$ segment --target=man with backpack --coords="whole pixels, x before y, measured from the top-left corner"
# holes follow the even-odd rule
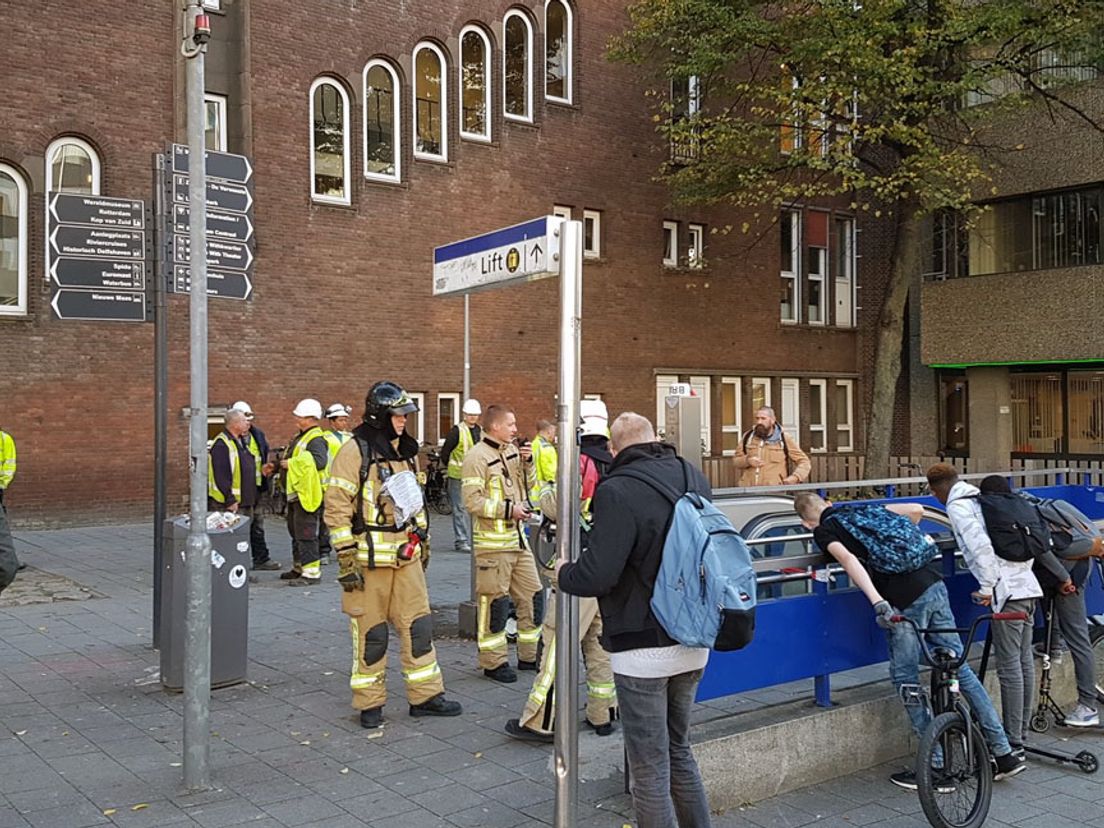
[[[1064,725],[1074,727],[1091,727],[1099,725],[1099,715],[1096,709],[1096,681],[1093,651],[1089,636],[1084,586],[1092,567],[1091,559],[1100,549],[1100,534],[1091,520],[1069,503],[1061,500],[1043,499],[1026,492],[1019,492],[1020,496],[1036,509],[1050,531],[1052,548],[1063,569],[1056,572],[1038,559],[1033,570],[1043,591],[1042,606],[1044,613],[1053,602],[1054,622],[1069,646],[1074,662],[1079,704],[1064,718]],[[992,475],[982,480],[979,487],[982,495],[994,494],[1005,495],[1012,494],[1006,479],[998,475]]]
[[[956,540],[979,587],[973,594],[974,602],[998,612],[1024,612],[1026,621],[1011,621],[992,625],[993,651],[1000,685],[1004,728],[1014,752],[1021,757],[1033,706],[1033,689],[1035,678],[1032,633],[1035,603],[1044,594],[1032,570],[1036,560],[1049,567],[1066,582],[1068,577],[1050,549],[1049,534],[1034,507],[1006,490],[1004,494],[982,494],[977,487],[958,479],[957,470],[948,463],[933,465],[926,474],[933,495],[945,506]]]
[[[920,628],[954,628],[956,624],[943,578],[938,547],[916,527],[924,512],[920,504],[894,503],[833,506],[816,494],[807,492],[795,496],[794,506],[805,527],[813,531],[817,546],[835,558],[873,606],[877,624],[886,631],[890,676],[896,689],[918,684],[921,656],[920,643],[911,625],[891,621],[895,615],[903,615]],[[967,662],[958,669],[959,686],[978,718],[983,734],[996,760],[998,781],[1024,769],[1023,760],[1014,756],[992,701]],[[916,736],[921,736],[932,719],[929,708],[923,705],[905,706]],[[960,656],[963,645],[957,634],[930,634],[926,637],[932,646],[943,647]],[[914,768],[890,775],[892,783],[910,790],[918,789]]]
[[[709,828],[711,820],[705,789],[689,743],[690,708],[708,657],[708,648],[684,646],[668,635],[650,606],[674,506],[662,492],[635,476],[644,475],[666,488],[712,495],[705,476],[677,456],[673,447],[657,441],[651,422],[632,412],[620,415],[611,426],[612,465],[593,496],[594,524],[578,562],[557,562],[556,576],[561,593],[597,597],[602,616],[602,644],[610,654],[619,705],[638,828]]]
[[[738,484],[743,487],[763,486],[794,485],[808,481],[811,471],[811,463],[807,455],[792,437],[786,434],[776,420],[774,409],[766,405],[755,412],[756,425],[743,436],[734,459],[735,467],[742,472]]]

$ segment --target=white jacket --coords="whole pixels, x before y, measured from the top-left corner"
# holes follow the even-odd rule
[[[980,504],[975,496],[979,494],[979,488],[960,480],[950,490],[946,509],[959,548],[963,551],[967,565],[979,584],[981,595],[993,596],[992,607],[998,612],[1007,600],[1019,600],[1041,597],[1043,593],[1039,583],[1032,571],[1033,561],[1017,562],[1006,560],[996,554],[987,533]]]

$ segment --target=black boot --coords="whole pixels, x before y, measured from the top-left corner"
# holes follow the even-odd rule
[[[431,716],[441,716],[448,717],[457,716],[462,713],[462,707],[459,702],[447,700],[442,692],[419,705],[410,705],[409,714],[414,717]]]
[[[382,711],[382,706],[363,710],[360,713],[360,724],[362,728],[369,729],[377,729],[383,726]]]
[[[536,660],[532,661],[526,661],[519,658],[517,665],[517,671],[538,671],[538,663]]]
[[[520,723],[519,719],[509,719],[505,725],[505,732],[512,737],[520,740],[541,743],[550,743],[555,739],[552,733],[542,733],[523,726]]]
[[[612,722],[608,722],[603,724],[597,725],[589,721],[589,719],[584,719],[586,725],[592,729],[598,736],[607,736],[612,734],[613,730]]]
[[[484,675],[494,681],[506,684],[517,682],[517,675],[513,668],[510,667],[508,663],[504,663],[493,669],[484,669]]]

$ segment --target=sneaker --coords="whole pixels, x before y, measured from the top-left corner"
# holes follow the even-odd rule
[[[1026,769],[1026,761],[1025,757],[1018,757],[1013,753],[1009,753],[995,758],[996,772],[993,777],[994,781],[999,781],[1013,776],[1021,772]]]
[[[282,568],[280,563],[270,559],[259,562],[253,564],[252,569],[255,571],[277,571]]]
[[[286,581],[298,579],[302,577],[302,569],[297,565],[292,567],[289,571],[283,573],[279,576],[280,580],[284,580]]]
[[[529,728],[522,726],[519,719],[511,719],[506,722],[504,729],[507,734],[516,739],[526,741],[541,743],[552,743],[554,739],[553,733],[546,733],[535,731]]]
[[[594,731],[597,736],[607,736],[612,734],[613,730],[612,722],[607,722],[603,724],[597,725],[593,723],[588,719],[584,719],[585,724]]]
[[[1100,722],[1099,716],[1096,710],[1081,703],[1079,703],[1071,713],[1064,717],[1064,725],[1070,727],[1090,727],[1099,726]]]
[[[894,784],[907,790],[916,791],[918,788],[915,772],[911,770],[905,770],[895,773],[890,776],[890,781]]]
[[[1062,663],[1063,650],[1055,648],[1051,651],[1049,656],[1051,664],[1056,666]],[[1034,645],[1033,649],[1034,653],[1037,657],[1042,658],[1046,655],[1045,645],[1041,643]]]
[[[519,658],[517,665],[517,671],[538,671],[538,663],[536,660],[532,661],[526,661]]]
[[[1026,751],[1023,744],[1010,743],[1013,755],[1020,759],[1026,759]]]
[[[382,706],[378,707],[362,710],[359,717],[361,727],[367,729],[377,729],[383,726],[382,713]]]
[[[484,669],[483,673],[487,677],[497,682],[507,684],[517,682],[517,673],[507,664],[505,663],[493,669]]]
[[[461,715],[463,706],[458,702],[445,699],[444,694],[441,693],[418,705],[410,705],[409,713],[412,717],[435,716],[451,717]]]

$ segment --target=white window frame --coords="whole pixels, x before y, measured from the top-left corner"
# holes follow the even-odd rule
[[[52,141],[47,148],[45,156],[45,192],[47,196],[56,189],[53,180],[53,163],[52,158],[56,150],[65,145],[70,144],[77,146],[88,155],[92,172],[91,195],[96,196],[101,195],[101,174],[102,166],[98,153],[86,140],[73,136],[63,136]]]
[[[461,30],[458,43],[459,57],[457,67],[458,89],[458,98],[457,113],[460,135],[462,139],[488,143],[492,141],[492,123],[493,119],[492,98],[493,73],[492,68],[492,49],[490,40],[483,28],[475,25],[467,25]],[[486,127],[486,133],[472,133],[465,130],[464,125],[464,39],[468,33],[475,33],[480,37],[483,43],[484,92],[483,99]]]
[[[656,419],[654,424],[657,434],[662,433],[666,436],[666,430],[665,399],[670,386],[679,382],[678,375],[657,374],[655,378],[656,402]]]
[[[401,146],[401,87],[397,71],[388,61],[381,59],[374,59],[367,62],[362,72],[362,140],[363,174],[366,179],[390,182],[400,182],[402,173],[401,166],[402,155]],[[368,167],[368,111],[367,100],[369,71],[377,66],[383,68],[390,77],[392,84],[393,161],[395,172],[393,176],[370,171]]]
[[[222,0],[202,0],[202,5],[206,8],[212,10],[219,11],[223,10],[221,4]]]
[[[856,308],[857,298],[857,227],[856,218],[849,216],[836,216],[834,220],[834,226],[844,223],[849,224],[850,230],[847,236],[848,249],[844,256],[838,258],[846,263],[848,272],[842,279],[838,271],[835,275],[835,283],[836,302],[833,309],[835,326],[845,328],[853,328],[857,326]],[[846,291],[848,298],[848,312],[845,319],[840,319],[838,299],[841,290]],[[838,244],[838,234],[834,233],[832,237]]]
[[[791,280],[793,286],[791,307],[792,311],[792,317],[784,317],[780,315],[781,322],[785,324],[796,324],[800,321],[802,296],[800,275],[802,270],[801,264],[802,260],[801,227],[802,210],[790,207],[782,207],[781,212],[789,216],[791,227],[791,261],[794,269],[790,271],[780,269],[780,278]]]
[[[440,426],[442,401],[447,400],[452,401],[453,405],[454,419],[454,423],[460,423],[463,418],[461,411],[461,394],[458,392],[450,392],[446,393],[439,393],[437,397],[437,414],[436,427],[439,432]],[[437,444],[442,446],[448,434],[437,433]]]
[[[544,8],[545,14],[545,24],[544,28],[545,36],[544,62],[545,96],[546,100],[570,105],[573,100],[573,11],[570,4],[564,0],[546,0]],[[566,71],[564,77],[564,84],[566,92],[566,97],[559,97],[547,94],[547,73],[548,51],[547,37],[548,29],[548,8],[553,2],[563,6],[566,14]]]
[[[227,125],[228,103],[228,96],[211,93],[205,93],[204,97],[205,111],[208,104],[215,104],[218,120],[217,142],[218,146],[212,149],[221,152],[228,152]]]
[[[834,382],[837,388],[841,387],[846,389],[846,419],[841,419],[840,412],[836,411],[836,420],[837,452],[854,452],[854,381],[849,379],[839,379]],[[844,433],[848,442],[844,443],[843,438]]]
[[[584,258],[595,259],[600,258],[602,246],[601,241],[601,212],[596,210],[583,209],[583,254]],[[593,231],[591,235],[592,244],[589,248],[586,244],[586,222],[589,220],[593,222]]]
[[[755,385],[762,385],[765,387],[764,402],[762,405],[773,408],[772,393],[772,381],[770,377],[753,377],[751,381],[752,383],[752,403],[754,407],[754,389]],[[753,419],[758,407],[755,407],[751,412]]]
[[[824,453],[828,451],[829,443],[827,435],[827,399],[828,385],[826,379],[809,379],[809,387],[819,387],[820,391],[819,420],[816,424],[811,419],[809,425],[810,435],[817,433],[822,435],[822,447],[814,448],[815,444],[810,437],[809,451],[815,453]]]
[[[552,211],[552,215],[568,220],[572,220],[572,206],[554,205]]]
[[[679,245],[678,241],[679,229],[679,223],[674,221],[663,221],[662,225],[663,229],[663,235],[664,247],[662,263],[666,267],[678,267],[678,255]],[[671,234],[672,250],[668,251],[667,241],[669,232]]]
[[[704,455],[711,455],[711,392],[712,378],[708,376],[690,376],[690,382],[691,386],[702,400],[702,416],[701,435],[704,445]]]
[[[723,419],[723,398],[724,386],[734,386],[735,402],[735,423],[726,423],[722,420],[722,434],[736,433],[738,442],[742,437],[742,382],[740,377],[722,377],[722,415]],[[734,449],[727,450],[723,449],[723,436],[722,438],[722,454],[726,456],[734,456],[738,451]]]
[[[583,400],[603,401],[603,395],[600,393],[591,393],[589,394],[583,394],[581,398]]]
[[[29,188],[22,174],[12,166],[0,162],[0,172],[10,177],[15,183],[17,194],[17,208],[18,212],[16,238],[18,249],[16,269],[17,275],[17,303],[13,305],[0,305],[0,316],[23,316],[27,315],[28,293],[28,260]]]
[[[425,442],[425,418],[426,414],[425,405],[425,393],[421,392],[407,392],[407,396],[418,404],[418,427],[417,432],[414,436],[420,446]]]
[[[533,74],[534,70],[533,29],[532,23],[526,14],[517,9],[511,9],[503,16],[503,36],[502,93],[503,115],[505,119],[525,123],[532,123],[534,107],[533,96]],[[526,100],[525,113],[521,115],[509,113],[506,108],[507,102],[506,97],[507,25],[511,17],[518,17],[523,21],[526,31],[526,62],[527,66],[526,79]]]
[[[438,162],[448,162],[448,103],[447,80],[447,61],[441,48],[431,41],[420,41],[412,51],[411,77],[412,99],[412,142],[413,154],[416,159]],[[417,61],[419,53],[424,50],[430,50],[435,54],[439,62],[441,82],[441,154],[418,151],[417,68]]]
[[[819,319],[814,320],[809,312],[809,307],[805,308],[808,324],[819,326],[827,325],[827,273],[829,266],[829,248],[816,247],[821,260],[821,273],[814,274],[812,268],[812,256],[810,255],[808,278],[810,282],[810,296],[813,293],[811,283],[816,282],[820,283],[820,295],[817,307]]]
[[[800,381],[796,378],[781,378],[781,385],[782,398],[780,402],[778,414],[778,421],[786,432],[797,441],[800,435],[801,408],[800,403]],[[794,418],[788,422],[786,416],[786,407],[787,391],[792,395]]]
[[[350,108],[348,95],[343,85],[330,76],[322,76],[315,79],[309,90],[309,116],[308,123],[309,135],[310,183],[311,201],[320,203],[346,205],[351,205],[351,162],[350,129]],[[316,153],[315,136],[315,105],[314,98],[315,92],[321,85],[330,85],[337,89],[343,104],[343,160],[344,196],[338,197],[320,194],[315,191],[315,157]]]
[[[701,269],[704,263],[703,259],[704,247],[704,225],[692,223],[688,225],[688,237],[687,266],[692,269]]]

